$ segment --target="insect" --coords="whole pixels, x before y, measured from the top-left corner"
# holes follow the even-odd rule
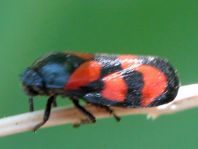
[[[173,100],[177,94],[179,86],[179,81],[175,71],[167,61],[158,57],[150,56],[124,55],[93,54],[80,53],[59,52],[57,53],[52,53],[37,60],[29,67],[24,71],[21,77],[22,83],[24,90],[29,97],[30,112],[34,110],[33,97],[39,95],[49,97],[46,104],[43,121],[35,127],[35,131],[42,126],[49,118],[52,105],[56,105],[56,97],[59,96],[68,97],[73,103],[87,118],[91,122],[95,122],[95,118],[93,114],[88,111],[82,106],[79,103],[80,98],[81,99],[88,103],[105,108],[108,112],[112,113],[115,118],[119,121],[119,117],[112,111],[111,106],[128,107],[136,108],[139,107],[149,107],[158,106],[169,102]]]

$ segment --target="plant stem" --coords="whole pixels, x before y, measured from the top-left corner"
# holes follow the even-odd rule
[[[151,118],[155,118],[161,115],[170,114],[188,109],[195,108],[193,107],[198,107],[198,84],[191,84],[193,85],[188,85],[180,87],[178,94],[174,101],[171,102],[167,104],[161,106],[149,108],[121,108],[113,107],[114,112],[119,116],[129,115],[140,114],[145,114],[149,117]],[[32,112],[17,115],[4,118],[0,119],[0,137],[32,130],[36,125],[42,121],[43,115],[43,110],[40,111]],[[86,118],[75,108],[71,107],[62,107],[60,108],[55,108],[53,109],[49,120],[43,127],[48,127],[66,124],[76,124],[80,123],[81,120]],[[96,107],[92,105],[86,105],[85,108],[92,113],[97,119],[102,118],[107,118],[112,116],[103,109],[101,108]]]

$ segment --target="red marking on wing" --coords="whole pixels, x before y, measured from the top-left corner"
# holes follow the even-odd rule
[[[118,56],[119,62],[120,60],[121,66],[124,70],[125,69],[130,67],[133,68],[137,67],[137,64],[139,64],[139,61],[137,60],[137,56],[133,55],[120,55],[122,56]]]
[[[167,79],[165,74],[158,69],[152,66],[146,65],[142,65],[134,69],[142,73],[143,77],[144,85],[142,91],[142,96],[141,105],[143,106],[147,106],[152,103],[155,99],[157,97],[161,95],[165,90],[167,86]]]
[[[100,72],[101,68],[100,64],[95,61],[89,61],[87,62],[86,62],[80,65],[79,68],[76,69],[71,76],[68,82],[65,86],[65,89],[70,90],[74,90],[86,85],[94,81],[95,81],[100,78]]]
[[[109,100],[121,102],[124,101],[127,93],[127,85],[123,79],[121,74],[117,72],[112,74],[106,76],[106,77],[103,78],[104,86],[103,90],[101,91],[101,95],[105,98],[107,98]]]
[[[94,55],[93,54],[85,53],[72,52],[71,54],[86,60],[89,60],[94,58]]]

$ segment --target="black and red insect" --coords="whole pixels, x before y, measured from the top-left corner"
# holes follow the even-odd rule
[[[79,99],[80,99],[97,106],[103,107],[108,111],[112,113],[111,106],[128,107],[136,108],[137,107],[149,107],[158,106],[169,102],[173,100],[177,94],[179,86],[179,81],[175,71],[167,61],[158,57],[148,56],[124,55],[93,54],[79,53],[68,53],[61,52],[57,53],[53,53],[39,59],[24,71],[22,75],[22,83],[25,91],[29,97],[30,111],[34,111],[33,97],[39,95],[48,96],[49,98],[46,105],[43,121],[35,127],[35,130],[42,126],[48,119],[50,115],[51,106],[56,103],[56,98],[58,95],[69,98],[80,111],[87,116],[88,120],[95,123],[95,118],[92,114],[79,104]],[[114,113],[114,117],[118,120],[120,119]]]

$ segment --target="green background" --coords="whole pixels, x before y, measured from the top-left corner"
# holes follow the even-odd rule
[[[1,70],[0,77],[0,117],[22,113],[28,110],[27,98],[21,89],[19,76],[25,68],[31,64],[36,58],[46,53],[53,51],[63,51],[68,50],[84,52],[103,53],[125,53],[145,55],[156,55],[167,58],[177,69],[182,84],[196,83],[198,71],[197,67],[198,45],[198,0],[95,0],[58,0],[54,1],[44,0],[0,0],[0,66]],[[96,125],[89,125],[83,126],[78,129],[73,129],[71,125],[61,126],[40,130],[36,133],[28,132],[11,136],[0,138],[0,147],[4,149],[18,148],[19,149],[38,149],[45,148],[50,149],[59,148],[72,149],[70,148],[93,149],[100,149],[107,148],[120,149],[151,148],[153,149],[198,148],[198,109],[193,109],[187,111],[167,116],[163,116],[154,121],[147,120],[145,116],[132,116],[124,117],[120,123],[117,123],[112,119],[99,120]],[[36,105],[38,109],[43,108],[46,100],[36,100]],[[63,99],[58,105],[72,104]]]

